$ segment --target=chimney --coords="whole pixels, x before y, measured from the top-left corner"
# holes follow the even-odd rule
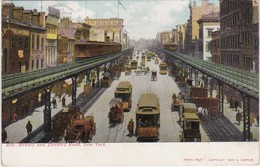
[[[39,16],[38,14],[39,20],[38,18],[39,22],[39,24],[38,22],[39,26],[45,27],[45,21],[46,17],[45,16],[45,12],[39,12]]]

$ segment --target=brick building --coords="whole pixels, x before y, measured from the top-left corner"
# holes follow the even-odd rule
[[[44,25],[45,21],[45,17],[43,12],[37,12],[37,10],[26,10],[22,7],[17,7],[12,3],[5,3],[2,7],[2,48],[3,52],[2,63],[2,73],[3,75],[37,69],[44,68],[44,51],[45,29]]]
[[[3,75],[16,73],[43,68],[45,67],[44,64],[45,47],[44,43],[45,39],[45,12],[37,12],[37,10],[26,10],[22,7],[17,7],[12,3],[6,3],[2,5],[2,73]],[[29,114],[34,111],[35,106],[41,105],[43,101],[38,99],[38,91],[30,92],[23,95],[17,99],[15,98],[2,101],[2,126],[6,126],[12,122],[13,117],[14,113],[17,115],[17,119],[23,118]]]
[[[259,59],[258,54],[259,36],[258,29],[259,25],[258,8],[258,1],[250,0],[220,0],[220,25],[221,29],[220,33],[221,49],[221,63],[230,66],[255,73],[259,73],[258,70],[258,65]],[[241,94],[237,91],[227,86],[225,88],[226,96],[241,103],[242,99]],[[256,114],[258,111],[258,102],[252,99],[251,98],[250,103],[251,111]]]

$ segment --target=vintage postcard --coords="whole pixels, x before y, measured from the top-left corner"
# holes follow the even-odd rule
[[[2,127],[1,166],[136,166],[247,165],[254,166],[259,165],[259,2],[255,0],[75,0],[71,1],[59,0],[2,0],[1,16],[2,37],[1,42],[2,60],[2,86],[1,121]]]

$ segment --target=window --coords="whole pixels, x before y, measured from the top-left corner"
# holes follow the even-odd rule
[[[43,59],[41,59],[41,68],[43,68]]]
[[[7,62],[8,52],[7,48],[4,48],[3,54],[4,64],[4,72],[7,73],[7,66],[8,66]]]
[[[37,60],[36,63],[36,69],[39,69],[39,60]]]
[[[44,47],[44,38],[42,38],[41,43],[42,50]]]
[[[18,39],[18,47],[21,51],[22,47],[22,38],[20,36]]]
[[[32,41],[31,39],[32,43],[32,49],[34,49],[34,33],[32,36]]]
[[[211,46],[210,42],[207,42],[206,47],[206,52],[210,52],[211,48]]]
[[[24,40],[25,45],[24,43],[25,49],[29,49],[29,40],[30,39],[26,38]]]
[[[211,37],[212,35],[212,33],[213,29],[208,29],[208,37]]]
[[[15,40],[13,35],[11,38],[11,46],[14,50],[15,46]]]
[[[32,60],[31,67],[32,71],[34,68],[34,60]]]
[[[40,41],[39,37],[40,38],[38,34],[37,37],[37,45],[36,46],[38,51],[39,49]]]
[[[13,73],[15,70],[15,62],[12,62],[12,66],[11,67]]]

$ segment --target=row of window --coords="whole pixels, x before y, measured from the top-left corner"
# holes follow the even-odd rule
[[[122,24],[122,22],[120,21],[89,21],[90,25],[102,25],[100,26],[107,25],[117,25],[121,26]]]
[[[57,34],[57,27],[50,26],[46,26],[47,34]]]
[[[238,66],[240,65],[240,55],[234,54],[222,54],[221,57],[221,62],[224,64]]]
[[[239,2],[236,0],[226,0],[220,3],[220,7],[221,15],[223,15],[230,12],[230,11],[235,10],[238,8],[239,8]]]
[[[242,36],[243,44],[246,46],[251,46],[253,41],[251,40],[253,40],[252,37],[252,33],[248,31],[244,32],[242,32]]]
[[[237,12],[233,13],[233,14],[226,17],[225,17],[223,21],[221,21],[221,29],[225,30],[227,27],[232,27],[238,24],[239,23],[239,19],[240,15],[239,17],[239,12]]]
[[[224,38],[221,38],[221,48],[238,48],[240,47],[239,40],[239,35],[234,35],[232,36],[228,36]]]

